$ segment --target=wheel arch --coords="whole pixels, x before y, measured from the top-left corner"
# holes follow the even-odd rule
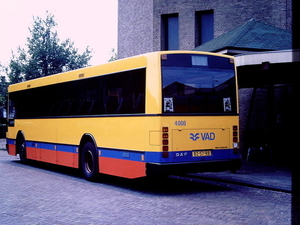
[[[80,168],[80,160],[82,152],[82,150],[84,146],[87,142],[92,142],[97,150],[97,144],[95,140],[95,139],[92,134],[88,133],[85,133],[81,138],[79,146],[79,151],[78,164]]]
[[[19,130],[16,137],[16,144],[15,146],[16,150],[16,154],[19,154],[19,151],[18,148],[19,150],[18,146],[19,146],[21,142],[26,140],[25,137],[25,135],[23,131],[21,130]]]

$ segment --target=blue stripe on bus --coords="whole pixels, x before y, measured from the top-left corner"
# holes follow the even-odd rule
[[[7,143],[7,144],[14,145],[15,145],[15,140],[11,139],[6,139]]]
[[[99,156],[104,157],[120,159],[135,161],[137,161],[146,162],[142,160],[142,155],[145,155],[145,152],[130,150],[111,149],[102,148],[98,148],[99,154]]]
[[[174,162],[172,163],[187,162],[191,162],[212,161],[216,160],[233,159],[238,159],[239,155],[233,153],[233,149],[219,149],[217,150],[212,150],[212,155],[210,156],[193,157],[192,155],[192,151],[175,151],[177,152],[171,151],[169,153],[169,157],[167,158],[163,158],[162,156],[162,152],[146,152],[145,155],[145,161],[147,162],[160,163],[169,163]]]

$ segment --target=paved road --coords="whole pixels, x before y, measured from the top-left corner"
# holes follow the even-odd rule
[[[199,181],[187,179],[178,179],[170,178],[163,182],[152,184],[143,180],[133,182],[129,180],[109,177],[104,177],[103,180],[95,183],[87,182],[79,176],[76,170],[39,163],[28,165],[19,164],[16,157],[8,156],[5,151],[0,151],[0,224],[128,224],[209,224],[218,225],[228,224],[232,225],[237,224],[290,224],[290,194],[228,184],[224,184],[208,181]]]

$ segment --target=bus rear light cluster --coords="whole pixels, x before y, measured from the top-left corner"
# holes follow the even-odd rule
[[[234,125],[232,131],[233,129],[233,144],[234,154],[238,154],[238,149],[239,145],[238,140],[239,140],[238,133],[238,126],[236,125]]]
[[[168,136],[169,138],[168,131],[169,130],[168,127],[163,127],[162,130],[163,134],[162,132],[162,148],[163,152],[162,154],[163,158],[168,158],[169,156],[169,143]]]

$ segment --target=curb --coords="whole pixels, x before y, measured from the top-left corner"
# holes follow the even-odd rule
[[[243,186],[257,188],[262,189],[275,191],[287,193],[292,193],[292,190],[288,188],[278,187],[270,185],[266,185],[249,181],[236,179],[232,178],[224,178],[208,176],[204,176],[200,174],[187,174],[186,176],[191,178],[195,178],[200,179],[211,181],[226,183],[234,184]]]

